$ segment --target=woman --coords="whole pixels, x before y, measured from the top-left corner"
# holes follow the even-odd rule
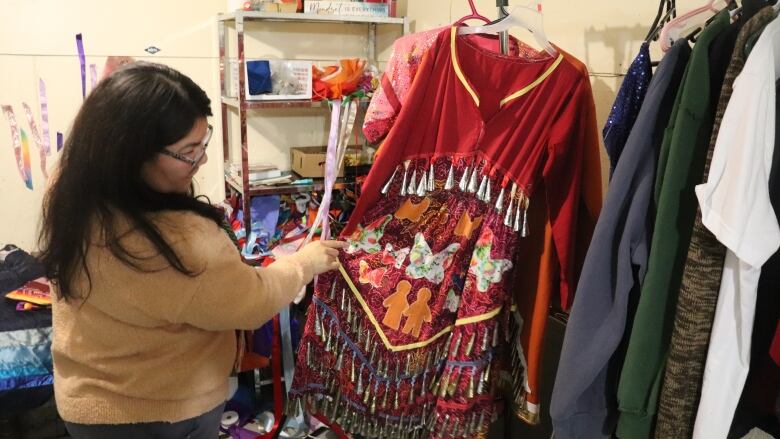
[[[256,329],[288,304],[314,275],[336,268],[341,241],[314,242],[295,254],[260,270],[244,264],[226,232],[220,228],[222,214],[214,207],[192,196],[192,178],[206,159],[206,147],[213,131],[206,118],[212,115],[207,94],[188,77],[164,65],[137,63],[125,66],[100,82],[83,103],[64,147],[57,178],[45,197],[40,239],[42,258],[59,298],[53,305],[54,340],[52,345],[56,405],[73,438],[176,437],[216,438],[227,389],[227,379],[236,356],[235,329]]]

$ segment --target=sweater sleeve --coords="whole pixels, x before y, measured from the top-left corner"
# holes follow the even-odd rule
[[[189,240],[185,247],[204,261],[195,279],[195,287],[189,300],[174,319],[176,322],[185,323],[208,330],[243,329],[255,329],[270,319],[293,300],[302,288],[313,279],[312,265],[299,254],[294,254],[279,260],[267,267],[261,268],[252,267],[244,263],[232,243],[224,232],[215,225],[205,235],[205,239]]]
[[[139,233],[131,229],[120,237],[122,245],[136,256],[136,269],[117,259],[106,247],[95,246],[90,252],[91,267],[93,284],[87,302],[114,318],[142,327],[154,327],[164,324],[187,324],[207,330],[254,329],[260,326],[293,300],[303,286],[314,278],[311,263],[298,253],[279,260],[267,268],[256,268],[245,264],[227,234],[214,222],[189,212],[165,212],[156,215],[153,220],[159,231],[191,274],[187,275],[173,268],[152,244]]]

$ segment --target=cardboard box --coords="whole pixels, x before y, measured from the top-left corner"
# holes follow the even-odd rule
[[[324,178],[324,166],[326,158],[326,147],[322,146],[315,146],[313,147],[297,147],[291,148],[291,165],[292,171],[304,178]],[[344,177],[344,164],[352,166],[359,164],[361,154],[361,150],[356,148],[348,148],[344,162],[339,172],[338,177]]]

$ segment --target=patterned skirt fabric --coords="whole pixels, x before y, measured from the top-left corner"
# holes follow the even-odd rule
[[[347,239],[349,246],[341,255],[341,270],[320,276],[304,331],[289,407],[292,412],[301,407],[351,433],[371,437],[473,437],[485,432],[501,404],[500,394],[510,391],[510,399],[520,399],[526,386],[524,360],[517,336],[521,320],[513,311],[508,292],[511,268],[518,263],[512,250],[522,234],[528,201],[524,191],[486,171],[489,164],[445,157],[436,160],[420,159],[404,163],[383,190],[384,196],[369,210],[355,233]]]

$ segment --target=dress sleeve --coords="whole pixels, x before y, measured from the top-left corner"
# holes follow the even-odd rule
[[[371,143],[376,143],[383,139],[389,132],[401,107],[401,93],[397,90],[398,82],[394,83],[391,79],[400,75],[406,77],[410,83],[410,65],[403,60],[403,50],[399,41],[395,43],[389,60],[378,87],[374,94],[368,107],[363,126],[363,132],[366,139]]]
[[[560,297],[562,309],[567,310],[571,305],[576,284],[575,261],[578,221],[582,191],[583,161],[587,133],[594,128],[587,126],[591,119],[584,116],[594,103],[590,87],[585,86],[586,77],[581,79],[566,102],[552,126],[548,145],[547,158],[543,171],[544,184],[546,189],[549,213],[555,247],[560,269]]]

